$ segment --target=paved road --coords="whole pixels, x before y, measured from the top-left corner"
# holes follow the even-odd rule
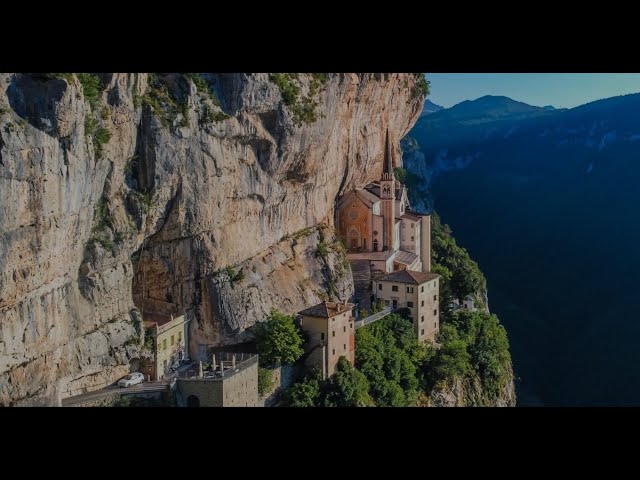
[[[67,398],[62,400],[62,406],[64,407],[87,402],[116,395],[138,393],[142,393],[164,391],[170,389],[170,383],[168,380],[146,382],[126,388],[115,386],[110,386],[99,390],[76,396]]]

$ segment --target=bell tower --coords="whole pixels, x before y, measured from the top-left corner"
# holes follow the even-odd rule
[[[383,221],[383,240],[384,248],[393,249],[394,245],[395,215],[395,181],[393,169],[392,154],[388,127],[386,133],[383,174],[380,183],[380,192]]]

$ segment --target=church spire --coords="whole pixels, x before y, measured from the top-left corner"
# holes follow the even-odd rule
[[[393,170],[392,157],[391,146],[389,136],[389,127],[386,131],[385,150],[383,177],[388,178],[393,176]],[[384,174],[390,175],[388,176]]]

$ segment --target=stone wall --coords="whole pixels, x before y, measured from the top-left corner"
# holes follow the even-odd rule
[[[258,391],[258,360],[256,356],[241,367],[240,371],[224,378],[208,379],[177,379],[177,393],[176,397],[178,406],[183,407],[190,406],[189,397],[195,397],[200,407],[254,407],[259,406]]]
[[[294,383],[298,380],[302,372],[301,365],[295,364],[288,364],[271,368],[272,376],[273,386],[270,392],[266,393],[261,399],[266,407],[271,407],[276,406],[278,402],[282,399],[282,394]]]

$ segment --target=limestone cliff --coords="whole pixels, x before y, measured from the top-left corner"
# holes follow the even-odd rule
[[[479,379],[476,377],[472,379],[457,377],[448,382],[436,386],[428,398],[425,398],[421,405],[433,407],[476,407],[480,406],[499,407],[516,407],[516,396],[512,370],[509,367],[509,379],[496,398],[489,398],[483,388]]]
[[[350,272],[332,232],[335,196],[349,187],[363,185],[380,176],[386,128],[390,129],[394,149],[419,116],[424,98],[413,74],[309,74],[270,76],[266,74],[112,74],[0,74],[0,405],[56,404],[63,397],[113,381],[140,355],[141,335],[140,310],[168,303],[177,305],[176,312],[193,311],[189,336],[201,343],[221,344],[243,340],[247,328],[263,318],[272,306],[291,313],[328,295],[348,297],[353,289]],[[317,255],[320,241],[329,247],[327,255]]]

